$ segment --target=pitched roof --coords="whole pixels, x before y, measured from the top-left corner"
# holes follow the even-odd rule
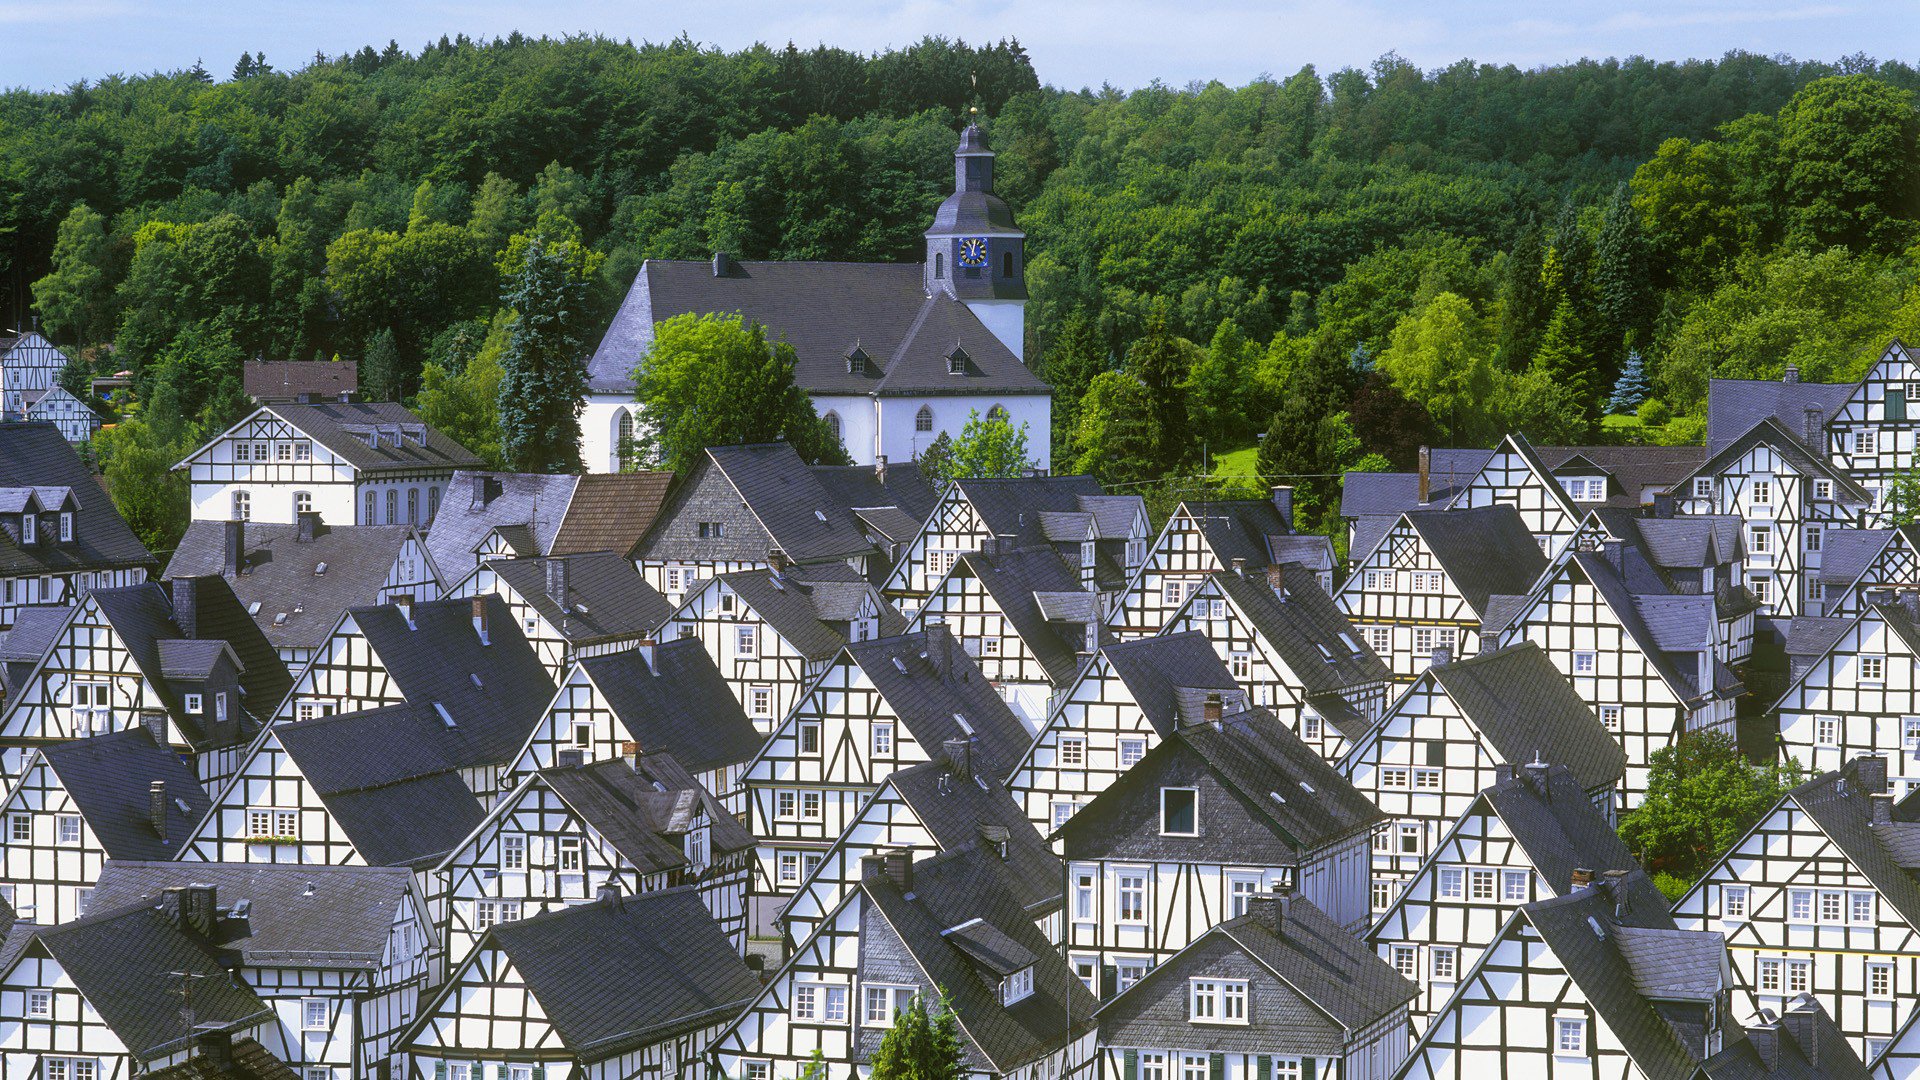
[[[1716,456],[1764,420],[1772,420],[1798,441],[1804,438],[1807,411],[1812,410],[1822,426],[1838,412],[1857,387],[1857,383],[1832,384],[1757,380],[1714,379],[1709,382],[1707,444],[1709,454]],[[1822,430],[1817,437],[1824,443],[1825,434]]]
[[[1350,1031],[1359,1031],[1419,997],[1419,986],[1404,977],[1365,944],[1302,896],[1291,897],[1283,913],[1277,899],[1261,899],[1248,914],[1236,917],[1207,932],[1230,938],[1262,965]]]
[[[1818,572],[1819,581],[1831,588],[1844,588],[1853,584],[1885,549],[1899,529],[1865,529],[1847,528],[1824,530],[1822,541],[1822,562]],[[1911,547],[1920,548],[1914,544],[1915,532],[1910,531],[1906,540]]]
[[[232,1040],[229,1052],[230,1061],[223,1065],[205,1053],[199,1053],[178,1064],[145,1073],[146,1080],[301,1080],[293,1068],[275,1057],[255,1039],[244,1037]]]
[[[1836,499],[1858,505],[1870,505],[1874,500],[1848,472],[1833,465],[1823,454],[1809,451],[1792,429],[1784,426],[1773,417],[1762,417],[1747,431],[1721,445],[1710,442],[1710,446],[1717,447],[1709,460],[1675,483],[1673,490],[1681,491],[1692,477],[1713,476],[1756,446],[1765,445],[1771,448],[1800,474],[1833,481]]]
[[[1222,565],[1230,565],[1233,559],[1243,559],[1250,569],[1263,567],[1276,562],[1275,548],[1279,547],[1299,556],[1304,540],[1309,554],[1324,546],[1330,570],[1330,542],[1323,537],[1296,536],[1287,518],[1272,501],[1257,499],[1185,501],[1181,507],[1193,520]]]
[[[65,605],[53,606],[30,606],[18,608],[13,626],[0,635],[0,661],[36,663],[45,656],[73,616],[75,609]]]
[[[1730,1036],[1722,1051],[1701,1064],[1707,1080],[1867,1080],[1871,1074],[1853,1050],[1850,1041],[1811,995],[1803,993],[1790,1002],[1780,1018],[1765,1017],[1744,1031],[1744,1039]]]
[[[857,511],[881,510],[893,508],[913,521],[916,529],[931,513],[938,500],[938,493],[924,476],[917,460],[887,464],[883,469],[862,465],[841,466],[823,465],[812,466],[811,471],[832,497]]]
[[[553,557],[491,559],[486,566],[574,646],[635,638],[652,634],[673,614],[673,605],[646,581],[623,553],[599,552]],[[550,563],[565,563],[565,610],[549,589],[552,582]]]
[[[827,488],[787,442],[709,447],[706,458],[721,471],[779,548],[794,562],[809,562],[866,553],[873,549],[857,516]]]
[[[1049,545],[973,552],[960,556],[955,579],[969,575],[976,578],[1036,660],[1040,662],[1054,687],[1063,687],[1084,664],[1085,622],[1075,620],[1096,619],[1099,595],[1083,588],[1078,568],[1070,568]],[[1112,638],[1103,626],[1098,633],[1102,642]]]
[[[377,968],[383,960],[399,907],[408,901],[413,874],[400,867],[131,861],[115,858],[103,867],[90,903],[108,907],[158,903],[166,889],[196,884],[215,886],[215,902],[223,911],[215,938],[222,948],[238,952],[244,965],[261,967]],[[248,901],[246,918],[235,917],[231,909],[239,901]]]
[[[179,690],[170,680],[162,655],[163,643],[185,639],[226,643],[240,662],[241,708],[259,722],[269,718],[293,684],[285,665],[224,580],[218,577],[178,578],[164,586],[151,581],[140,585],[94,590],[89,596],[113,628],[157,694],[165,701],[176,723],[195,745],[225,746],[240,740],[243,724],[236,713],[225,730],[215,730],[219,722],[213,715],[192,716],[185,713]],[[195,612],[191,632],[178,621],[174,598],[191,591]]]
[[[558,529],[543,554],[568,555],[595,552],[608,552],[623,555],[631,551],[663,508],[672,479],[670,472],[653,471],[609,474],[588,474],[578,477]]]
[[[569,474],[502,473],[463,469],[454,474],[427,528],[426,545],[430,556],[443,573],[456,580],[476,564],[476,551],[488,534],[499,528],[522,527],[529,533],[532,550],[522,554],[543,554],[553,545],[581,477]]]
[[[243,363],[243,392],[257,402],[297,402],[302,395],[318,395],[338,399],[341,394],[352,394],[358,390],[357,365],[349,362],[327,361],[275,361],[254,360]]]
[[[481,459],[398,403],[330,403],[314,404],[278,404],[263,407],[361,472],[406,472],[424,469],[464,469],[482,466]]]
[[[1718,685],[1701,685],[1698,657],[1715,635],[1718,615],[1713,595],[1630,594],[1616,564],[1600,552],[1574,552],[1568,564],[1594,587],[1630,638],[1680,701],[1692,701],[1715,694]]]
[[[696,638],[682,638],[655,646],[650,658],[644,650],[631,650],[580,659],[577,667],[592,679],[610,712],[647,754],[663,750],[695,775],[752,759],[763,740],[708,653]]]
[[[1049,908],[1059,902],[1062,888],[1062,864],[1000,781],[978,769],[959,767],[942,752],[937,752],[931,760],[896,771],[887,779],[942,850],[956,850],[972,844],[995,844],[1004,836],[1011,882],[1021,903],[1030,909]]]
[[[189,526],[166,569],[165,578],[223,575],[243,607],[252,612],[255,623],[277,649],[308,650],[320,648],[347,608],[374,603],[415,527],[407,525],[318,525],[309,541],[299,541],[299,524],[243,523],[242,558],[236,574],[224,575],[224,547],[229,522],[194,521]]]
[[[1477,806],[1469,809],[1468,815],[1483,809],[1499,817],[1538,874],[1559,894],[1571,889],[1573,869],[1582,868],[1601,874],[1608,870],[1631,870],[1639,866],[1628,848],[1586,796],[1574,774],[1564,765],[1554,763],[1543,769],[1528,767],[1516,768],[1479,794]]]
[[[496,925],[467,962],[467,970],[451,978],[433,1006],[423,1009],[412,1039],[431,1021],[434,1011],[461,991],[462,979],[489,945],[505,954],[565,1047],[585,1062],[597,1061],[667,1037],[731,1019],[757,994],[760,984],[707,911],[695,887],[684,887],[563,907],[524,920]]]
[[[730,261],[725,272],[716,276],[712,262],[651,259],[645,262],[588,365],[590,388],[596,391],[631,392],[633,371],[652,342],[655,324],[685,313],[738,314],[767,326],[769,340],[784,340],[795,348],[797,386],[810,393],[861,394],[912,393],[1016,394],[1048,392],[1046,386],[960,302],[939,291],[927,294],[921,265],[790,261]],[[969,358],[966,375],[948,375],[948,357],[958,348]],[[863,373],[850,373],[847,357],[857,348],[867,357]]]
[[[1798,786],[1783,798],[1798,806],[1873,886],[1883,900],[1911,925],[1920,926],[1920,886],[1910,870],[1920,864],[1914,856],[1920,848],[1920,823],[1910,822],[1911,809],[1903,805],[1892,824],[1881,826],[1872,825],[1871,794],[1876,785],[1863,781],[1857,769],[1863,758],[1855,758],[1840,770],[1825,773]],[[1883,772],[1878,790],[1885,790]]]
[[[1125,685],[1148,720],[1163,738],[1171,734],[1180,723],[1184,708],[1193,706],[1191,691],[1216,691],[1222,694],[1225,713],[1240,712],[1246,696],[1216,654],[1207,638],[1196,630],[1177,634],[1151,637],[1104,646],[1095,662],[1095,668],[1103,664]]]
[[[766,569],[740,570],[719,575],[719,580],[791,647],[810,660],[828,660],[848,641],[850,617],[864,598],[871,597],[878,612],[881,636],[892,636],[905,631],[906,621],[864,577],[843,562],[791,565],[779,573]]]
[[[538,777],[589,827],[601,836],[644,875],[687,868],[682,839],[699,813],[704,813],[710,826],[710,849],[716,854],[744,851],[755,845],[751,833],[669,754],[657,751],[634,759],[614,758],[574,767],[559,767],[542,770]]]
[[[1358,686],[1389,680],[1392,673],[1372,650],[1361,642],[1346,616],[1305,569],[1295,564],[1281,567],[1281,590],[1274,590],[1267,575],[1240,575],[1227,571],[1209,577],[1290,667],[1307,694],[1336,693]]]
[[[109,859],[169,859],[177,857],[181,843],[211,808],[211,800],[198,782],[195,771],[168,748],[158,744],[144,726],[106,734],[48,744],[38,751],[87,823]],[[165,836],[154,829],[150,801],[151,784],[164,783]]]
[[[1484,618],[1491,598],[1498,594],[1522,594],[1528,592],[1547,567],[1547,559],[1516,508],[1507,504],[1456,510],[1409,512],[1404,516],[1473,610]]]
[[[955,637],[940,624],[925,631],[848,644],[844,652],[857,665],[914,738],[929,753],[949,739],[970,738],[981,761],[997,775],[1004,775],[1018,762],[1032,740],[1025,724],[1015,715]]]
[[[64,544],[43,541],[31,546],[22,546],[16,533],[0,529],[0,574],[52,573],[157,566],[158,560],[141,544],[92,474],[58,428],[51,423],[17,422],[0,425],[0,488],[65,487],[72,490],[77,504],[73,542]]]
[[[988,531],[1001,538],[1012,537],[1017,547],[1046,542],[1040,516],[1041,512],[1063,512],[1084,511],[1087,506],[1086,499],[1104,497],[1104,489],[1092,476],[1054,476],[1008,478],[963,478],[953,481],[954,491],[970,505]]]
[[[1570,768],[1584,790],[1594,790],[1617,782],[1624,773],[1625,757],[1619,744],[1536,644],[1526,642],[1429,668],[1428,673],[1503,760],[1516,766],[1547,757]]]

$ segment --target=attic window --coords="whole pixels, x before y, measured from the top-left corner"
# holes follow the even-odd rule
[[[857,345],[846,357],[847,370],[850,375],[866,375],[869,356]]]
[[[827,518],[823,510],[816,509],[813,514],[819,522],[823,524],[827,524]]]
[[[963,348],[956,346],[955,350],[947,356],[947,367],[949,375],[964,375],[968,372],[970,357]]]
[[[276,614],[273,621],[275,626],[284,626],[288,619],[288,615],[285,611]]]
[[[458,727],[454,719],[442,703],[435,700],[432,704],[434,709],[446,727],[451,728]]]
[[[1347,649],[1351,653],[1357,653],[1361,650],[1353,638],[1347,632],[1340,632],[1337,636],[1340,641]]]
[[[476,672],[470,674],[471,681],[476,688],[484,689],[484,685],[481,676]]]
[[[262,605],[260,601],[254,601],[248,605],[248,612],[249,616],[257,616],[261,609]]]
[[[327,571],[327,564],[324,560],[315,564],[314,572],[315,576],[323,576]]]
[[[1006,976],[1002,982],[1002,1005],[1011,1005],[1032,995],[1034,990],[1033,967],[1029,965]]]

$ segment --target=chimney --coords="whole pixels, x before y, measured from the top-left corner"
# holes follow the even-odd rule
[[[1513,765],[1507,762],[1497,762],[1494,767],[1494,784],[1498,785],[1514,779],[1515,773]]]
[[[967,738],[951,738],[943,741],[943,749],[948,760],[950,772],[956,779],[969,780],[974,776],[971,757],[971,740]]]
[[[639,764],[641,755],[639,742],[634,740],[624,740],[621,744],[621,756],[628,764],[630,771],[637,773],[639,769]]]
[[[1788,384],[1798,384],[1800,381],[1800,372],[1797,364],[1787,364],[1783,374],[1783,383]]]
[[[549,556],[544,563],[546,591],[549,597],[560,609],[563,614],[571,613],[569,594],[568,565],[566,558]]]
[[[886,484],[888,459],[885,455],[876,455],[875,462],[875,476],[877,481],[882,485]]]
[[[612,882],[606,882],[598,886],[596,890],[596,901],[611,907],[618,907],[622,895],[618,885]]]
[[[244,558],[244,522],[235,520],[222,521],[222,574],[229,577],[236,576]]]
[[[893,849],[885,852],[884,868],[887,877],[896,887],[905,892],[912,888],[912,852],[905,849]]]
[[[323,532],[320,515],[318,511],[309,510],[297,512],[298,526],[296,537],[296,541],[300,543],[310,543]]]
[[[1293,487],[1286,485],[1271,486],[1270,493],[1271,501],[1277,510],[1282,521],[1290,532],[1293,527]]]
[[[1570,887],[1571,891],[1578,891],[1592,887],[1594,880],[1594,872],[1591,868],[1577,867],[1571,871]]]
[[[784,574],[788,566],[788,560],[782,548],[769,548],[767,555],[767,560],[770,570],[775,574]]]
[[[1218,691],[1209,691],[1203,700],[1202,717],[1204,722],[1218,728],[1222,725],[1224,709],[1223,695]]]
[[[653,637],[647,637],[639,640],[636,644],[636,649],[650,673],[655,672],[654,662],[657,643]]]
[[[1612,869],[1604,871],[1603,876],[1608,895],[1614,904],[1614,916],[1616,920],[1624,920],[1629,910],[1628,896],[1625,888],[1628,871],[1620,869]]]
[[[1243,557],[1235,557],[1230,560],[1230,569],[1234,576],[1241,578],[1246,577],[1246,559]]]
[[[1544,761],[1539,751],[1537,751],[1534,760],[1526,764],[1523,769],[1527,781],[1535,792],[1544,796],[1548,791],[1549,764]]]
[[[1870,794],[1880,793],[1888,791],[1887,776],[1887,762],[1884,757],[1877,755],[1863,755],[1855,758],[1851,763],[1854,783],[1861,790]]]
[[[1793,1039],[1808,1062],[1817,1068],[1821,1062],[1818,1035],[1819,1026],[1815,1021],[1816,1005],[1811,997],[1803,993],[1783,1009],[1780,1021],[1783,1031]]]
[[[232,1040],[230,1032],[208,1022],[208,1024],[197,1026],[193,1034],[194,1056],[210,1065],[214,1071],[211,1075],[225,1075],[233,1068]]]
[[[1421,445],[1418,452],[1418,471],[1417,492],[1418,504],[1425,505],[1430,499],[1431,451],[1429,446]]]
[[[978,550],[980,554],[990,557],[998,555],[1000,551],[999,539],[995,536],[989,536],[980,540]]]
[[[1803,441],[1809,449],[1819,453],[1823,448],[1822,427],[1822,412],[1815,408],[1806,408],[1803,413]]]
[[[1870,824],[1874,826],[1889,826],[1892,822],[1892,811],[1893,795],[1889,792],[1869,792]]]
[[[406,592],[405,594],[396,594],[393,598],[393,602],[397,607],[409,630],[417,630],[413,614],[414,595]]]
[[[159,838],[164,841],[168,838],[168,819],[166,786],[164,780],[152,780],[149,786],[148,816],[150,824]]]
[[[1655,494],[1653,498],[1653,517],[1660,519],[1670,519],[1675,516],[1677,509],[1676,505],[1677,501],[1673,494],[1664,492]]]
[[[197,639],[197,602],[198,584],[196,579],[189,577],[171,578],[170,587],[174,620],[184,637],[190,639]]]
[[[999,825],[982,824],[977,827],[982,841],[993,849],[1003,862],[1007,859],[1009,842],[1011,834],[1007,827]]]
[[[474,630],[482,646],[490,645],[490,637],[486,601],[485,596],[473,596],[471,600],[471,617]]]
[[[183,928],[211,938],[218,918],[216,910],[216,887],[210,884],[192,883],[181,889],[183,901],[182,911],[184,919]]]
[[[936,674],[944,678],[948,673],[952,641],[951,629],[943,622],[930,622],[925,627],[924,634],[927,657]]]
[[[559,750],[556,756],[557,767],[563,769],[577,769],[585,765],[585,751],[577,747],[567,747]]]
[[[1430,662],[1431,666],[1441,666],[1451,663],[1453,658],[1451,648],[1443,645],[1437,645],[1432,651]]]
[[[714,251],[712,258],[712,276],[718,278],[730,276],[735,268],[735,263],[730,254],[724,251]]]
[[[1285,599],[1286,574],[1283,565],[1278,563],[1270,563],[1264,568],[1268,586],[1280,598]]]
[[[484,474],[475,474],[470,477],[471,485],[471,500],[472,508],[477,509],[483,508],[488,504],[489,484],[489,477]]]
[[[152,709],[139,711],[139,722],[145,727],[157,746],[164,747],[168,746],[168,714],[163,710]]]

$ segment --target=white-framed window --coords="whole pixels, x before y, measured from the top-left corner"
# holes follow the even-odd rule
[[[1436,571],[1415,571],[1410,573],[1410,591],[1417,593],[1438,593],[1443,591],[1444,575]]]
[[[1749,585],[1757,602],[1762,605],[1771,605],[1773,601],[1773,582],[1770,578],[1762,577],[1754,577],[1749,580]]]
[[[1126,868],[1116,872],[1115,883],[1116,917],[1118,921],[1139,923],[1146,921],[1147,905],[1147,870],[1136,868]]]
[[[1693,482],[1693,496],[1697,499],[1709,499],[1713,497],[1714,491],[1714,480],[1710,477],[1696,477]]]
[[[1870,429],[1853,431],[1853,454],[1870,455],[1877,453],[1877,432]]]
[[[1426,657],[1431,655],[1434,650],[1436,641],[1435,631],[1429,627],[1416,627],[1413,632],[1413,652],[1418,657]]]
[[[1757,506],[1770,506],[1772,502],[1772,481],[1756,479],[1752,484],[1751,489],[1750,501]]]
[[[50,1018],[52,1014],[52,992],[43,990],[32,990],[27,993],[27,1004],[26,1013],[29,1018]]]
[[[1406,789],[1409,785],[1410,772],[1406,768],[1390,767],[1382,770],[1382,787],[1392,789]]]
[[[1789,894],[1789,920],[1798,923],[1811,923],[1814,917],[1814,893],[1810,890],[1792,890]]]
[[[823,817],[823,798],[821,792],[808,790],[801,793],[801,800],[800,815],[802,820],[809,821],[820,821]]]
[[[1166,1069],[1167,1061],[1165,1053],[1142,1051],[1138,1057],[1139,1080],[1168,1080]]]
[[[1261,882],[1257,876],[1235,875],[1229,878],[1229,901],[1228,908],[1229,916],[1235,918],[1245,915],[1249,909],[1251,897],[1259,894]]]
[[[870,732],[871,751],[876,757],[892,755],[894,743],[894,725],[889,722],[877,722],[872,725]]]
[[[1812,497],[1818,501],[1830,501],[1832,497],[1832,481],[1828,479],[1815,479],[1812,485]]]
[[[1210,1074],[1210,1055],[1186,1053],[1181,1055],[1181,1063],[1180,1080],[1205,1080]]]
[[[1273,1069],[1273,1080],[1303,1080],[1303,1068],[1301,1059],[1296,1057],[1276,1057],[1272,1059]]]
[[[740,658],[753,658],[757,656],[757,627],[750,625],[735,626],[734,642],[736,656]]]
[[[1067,768],[1080,768],[1086,765],[1086,741],[1083,736],[1060,737],[1058,744],[1060,766]]]
[[[1811,987],[1811,970],[1812,964],[1811,960],[1798,959],[1786,961],[1786,993],[1795,994],[1810,992]]]
[[[1772,551],[1773,528],[1768,525],[1761,524],[1750,526],[1748,536],[1748,551],[1753,554],[1766,554]]]
[[[1886,665],[1884,655],[1876,655],[1862,654],[1859,658],[1860,679],[1864,682],[1884,682]]]
[[[1393,897],[1393,882],[1388,879],[1373,879],[1370,883],[1370,908],[1375,911],[1381,911],[1385,909],[1391,904]]]
[[[1572,652],[1572,672],[1575,677],[1591,677],[1597,673],[1597,653],[1593,651],[1580,650]]]
[[[1175,836],[1198,836],[1198,788],[1178,787],[1162,787],[1161,792],[1160,830],[1162,835]]]
[[[818,756],[821,752],[821,724],[817,721],[801,721],[797,726],[798,752],[804,756]]]
[[[1502,871],[1502,900],[1510,902],[1525,902],[1528,898],[1529,875],[1527,871],[1510,869]]]
[[[1779,959],[1761,958],[1757,965],[1757,978],[1758,990],[1763,993],[1777,993],[1781,991],[1783,962]]]
[[[1555,1051],[1558,1056],[1586,1056],[1586,1033],[1587,1023],[1585,1017],[1555,1017]]]
[[[56,816],[56,840],[58,844],[65,846],[79,845],[82,840],[82,818],[75,814],[62,814]]]
[[[294,492],[293,499],[293,507],[296,515],[312,511],[312,496],[310,492]]]
[[[1413,946],[1396,946],[1391,947],[1391,962],[1396,971],[1404,977],[1411,980],[1416,979],[1418,974],[1417,951]]]
[[[1359,628],[1363,639],[1371,649],[1377,653],[1385,653],[1391,651],[1392,641],[1392,631],[1390,626],[1365,626]]]
[[[1839,744],[1839,721],[1837,717],[1829,716],[1820,716],[1815,718],[1815,740],[1817,745],[1832,746]]]
[[[1116,958],[1115,962],[1117,990],[1123,991],[1138,983],[1152,968],[1152,960],[1141,958]]]
[[[561,873],[580,873],[583,869],[583,842],[580,836],[562,836],[557,839],[556,848],[557,871]]]
[[[595,740],[594,723],[590,720],[576,720],[570,726],[570,745],[572,749],[591,750]]]
[[[1469,890],[1471,899],[1478,901],[1493,900],[1495,896],[1495,872],[1490,869],[1475,869],[1469,872]]]
[[[1321,717],[1312,713],[1303,713],[1301,735],[1303,740],[1310,742],[1318,742],[1324,737],[1323,722]]]
[[[1002,980],[1001,993],[1001,1004],[1011,1005],[1033,994],[1033,967],[1029,965],[1008,975]]]
[[[73,513],[63,511],[58,514],[58,535],[60,543],[70,543],[73,539]]]
[[[1463,869],[1458,867],[1444,867],[1439,870],[1438,885],[1440,897],[1446,899],[1460,899],[1464,897],[1464,887],[1465,873]]]
[[[863,1026],[885,1028],[892,1024],[897,1014],[908,1008],[917,991],[914,986],[868,984],[863,989],[863,1001],[861,1018]]]
[[[955,564],[958,552],[951,549],[934,549],[930,548],[927,552],[927,570],[930,576],[942,577],[950,572]]]
[[[1430,969],[1431,977],[1434,981],[1451,982],[1457,978],[1457,970],[1458,952],[1457,948],[1436,946],[1430,952]]]
[[[1229,654],[1229,661],[1228,665],[1233,678],[1243,680],[1250,676],[1251,658],[1249,653],[1244,651],[1234,651]]]
[[[1726,919],[1743,920],[1748,917],[1750,898],[1750,888],[1746,885],[1729,884],[1720,886],[1721,910],[1721,917]]]
[[[1422,827],[1417,824],[1401,824],[1396,827],[1397,839],[1397,853],[1403,855],[1420,855],[1422,847]]]
[[[798,792],[790,789],[777,789],[774,794],[775,816],[777,820],[797,820]]]
[[[1442,787],[1442,770],[1437,768],[1417,768],[1413,771],[1413,782],[1415,790],[1432,791],[1439,791]]]
[[[1872,924],[1875,920],[1875,893],[1868,891],[1856,891],[1849,894],[1849,921],[1856,924]]]
[[[834,1024],[845,1023],[847,1019],[847,987],[840,985],[813,983],[801,983],[796,986],[794,1010],[795,1019]]]
[[[748,711],[750,716],[761,718],[770,718],[772,714],[772,703],[773,689],[770,685],[762,684],[750,685],[748,696]]]
[[[780,885],[798,885],[800,881],[800,866],[798,854],[791,852],[782,852],[777,855],[777,879]]]
[[[498,924],[518,921],[520,913],[519,901],[503,900],[479,900],[475,906],[475,929],[482,932]]]
[[[1866,984],[1868,997],[1890,1000],[1894,995],[1894,966],[1888,963],[1867,963],[1866,968]]]
[[[111,729],[112,723],[110,684],[106,682],[76,681],[69,684],[68,691],[74,729],[74,734],[105,733]],[[198,695],[186,695],[192,699]]]
[[[503,872],[518,872],[527,870],[527,837],[523,834],[503,834],[500,841],[501,845],[500,868]]]
[[[1803,530],[1803,547],[1806,552],[1818,552],[1822,550],[1824,531],[1822,525],[1818,523],[1808,523]]]
[[[44,1057],[40,1059],[40,1075],[41,1080],[99,1080],[99,1064],[97,1059],[74,1057]]]
[[[302,1029],[306,1031],[325,1031],[331,1028],[329,1003],[326,998],[302,998],[301,1005]]]
[[[1067,822],[1078,808],[1078,804],[1070,800],[1055,800],[1050,803],[1050,818],[1053,828],[1058,829]]]
[[[31,842],[32,837],[32,816],[24,813],[9,814],[9,841],[15,843]]]
[[[1190,980],[1190,1021],[1196,1023],[1227,1024],[1247,1024],[1247,1004],[1248,986],[1247,981],[1209,978],[1195,978]]]
[[[1096,916],[1095,904],[1096,886],[1095,874],[1091,870],[1077,869],[1074,873],[1074,918],[1083,921],[1093,920]]]
[[[1621,730],[1623,718],[1623,707],[1619,705],[1600,705],[1598,709],[1598,716],[1607,730],[1617,732]]]
[[[1144,757],[1146,750],[1146,740],[1138,738],[1121,738],[1118,744],[1119,763],[1122,768],[1128,768],[1137,763]]]

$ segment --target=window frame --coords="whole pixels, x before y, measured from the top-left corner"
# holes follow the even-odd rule
[[[1201,833],[1199,815],[1199,789],[1195,786],[1161,786],[1160,791],[1159,819],[1160,835],[1185,838],[1198,837]],[[1187,806],[1191,816],[1191,829],[1184,831],[1177,831],[1169,828],[1169,795],[1183,795],[1191,796]]]

